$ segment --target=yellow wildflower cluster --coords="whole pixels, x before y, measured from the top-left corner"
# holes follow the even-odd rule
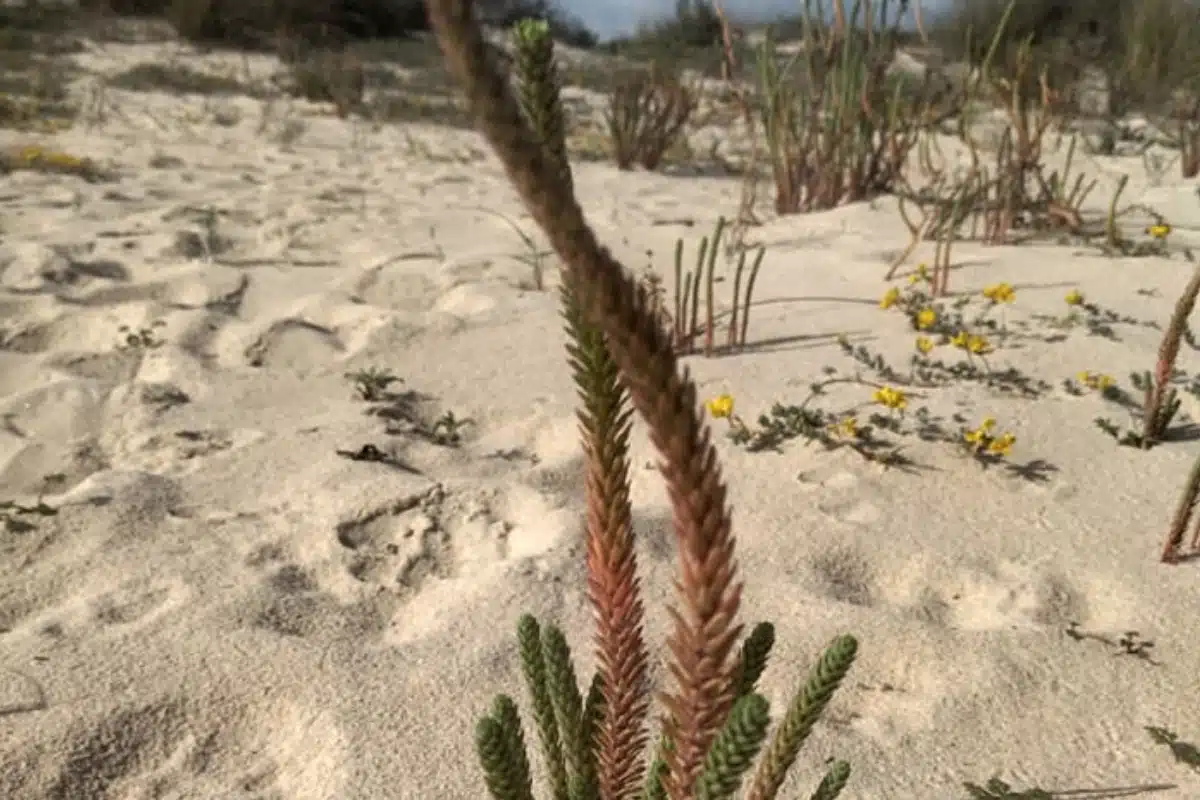
[[[1114,385],[1114,379],[1108,375],[1086,371],[1080,371],[1076,376],[1077,382],[1081,385],[1094,390],[1103,391]]]
[[[963,436],[965,441],[975,453],[1003,457],[1008,455],[1016,439],[1014,434],[1007,432],[996,435],[992,434],[996,424],[996,419],[987,416],[976,429],[964,431]]]
[[[38,145],[27,145],[0,149],[0,174],[18,170],[70,174],[90,179],[101,176],[97,165],[89,159],[77,157],[68,153],[47,149]]]
[[[919,291],[906,293],[896,287],[889,287],[877,304],[884,310],[899,306],[908,315],[915,330],[940,335],[940,342],[936,342],[928,335],[918,336],[915,341],[916,349],[923,355],[927,354],[939,343],[949,343],[971,354],[981,355],[989,352],[993,349],[986,337],[961,331],[952,335],[947,329],[962,323],[954,321],[954,315],[944,316],[925,294]],[[980,293],[993,305],[1012,303],[1015,298],[1015,291],[1010,284],[1002,282],[984,287]],[[917,273],[909,278],[910,285],[921,280],[927,280],[927,271],[922,264],[917,268]]]
[[[1146,228],[1146,233],[1152,238],[1160,241],[1165,240],[1172,230],[1171,226],[1164,221],[1162,221]]]
[[[938,321],[938,314],[934,308],[922,305],[918,308],[909,307],[908,311],[914,327],[918,330],[927,330],[933,327]],[[898,287],[891,287],[885,293],[879,303],[879,308],[887,310],[906,300]],[[906,305],[915,301],[920,302],[917,295],[907,299]]]
[[[22,163],[29,166],[45,165],[62,169],[78,169],[84,166],[84,160],[66,153],[46,150],[39,146],[33,145],[21,147],[17,153],[17,159]]]
[[[856,439],[859,435],[856,418],[852,416],[845,416],[837,422],[830,425],[829,428],[830,432],[839,437],[846,439]]]
[[[885,386],[877,389],[873,392],[872,401],[887,408],[895,410],[903,410],[907,405],[907,398],[903,391]]]
[[[1072,306],[1079,306],[1084,304],[1085,300],[1084,296],[1076,289],[1072,289],[1064,298],[1067,305]]]
[[[908,281],[908,285],[914,285],[919,282],[931,282],[931,279],[928,273],[928,269],[926,263],[920,263],[917,267],[913,275],[909,276]]]
[[[1015,294],[1014,289],[1007,283],[1004,282],[985,287],[982,291],[983,296],[994,304],[1014,302]]]
[[[971,354],[984,355],[991,351],[991,345],[988,339],[984,335],[970,334],[964,331],[960,331],[951,338],[950,342],[953,346],[966,351]]]
[[[729,434],[736,442],[739,437],[748,435],[748,429],[746,425],[734,412],[734,399],[731,394],[723,393],[706,401],[704,405],[709,414],[715,419],[726,419],[729,426]]]
[[[708,412],[714,418],[728,418],[732,417],[734,406],[734,402],[732,396],[728,394],[721,394],[707,401],[705,405]]]

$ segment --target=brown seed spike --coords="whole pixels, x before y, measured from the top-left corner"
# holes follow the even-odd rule
[[[597,781],[602,799],[631,800],[640,788],[646,733],[648,657],[642,637],[643,608],[639,598],[629,493],[628,437],[630,426],[625,393],[601,333],[581,320],[572,285],[568,282],[564,289],[564,313],[572,343],[569,349],[583,407],[579,415],[584,450],[587,458],[586,490],[587,504],[587,581],[596,621],[596,654],[605,702],[597,736]]]
[[[612,356],[664,462],[663,470],[672,504],[679,560],[673,630],[668,641],[672,656],[670,669],[677,686],[665,697],[668,774],[664,785],[672,800],[689,800],[707,750],[732,706],[734,661],[729,656],[740,630],[736,623],[741,587],[736,575],[730,519],[716,454],[702,423],[695,385],[677,363],[668,334],[660,325],[650,297],[629,278],[625,270],[596,239],[570,189],[528,133],[507,82],[492,60],[468,0],[428,0],[429,16],[449,68],[463,86],[478,126],[506,167],[510,179],[563,262],[587,320],[604,331]]]

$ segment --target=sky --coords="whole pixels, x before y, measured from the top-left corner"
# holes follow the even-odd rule
[[[557,0],[559,6],[582,22],[602,39],[633,33],[640,23],[671,15],[675,7],[675,0]],[[782,13],[795,13],[803,7],[803,0],[725,0],[723,6],[731,15],[742,19],[767,18]],[[922,6],[927,18],[946,4],[946,0],[924,0]]]

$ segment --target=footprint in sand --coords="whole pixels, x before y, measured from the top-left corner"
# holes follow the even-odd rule
[[[519,486],[446,489],[440,486],[336,526],[337,541],[344,553],[344,568],[356,582],[375,587],[386,595],[379,602],[391,604],[395,636],[408,640],[440,627],[448,616],[465,607],[496,582],[504,580],[511,565],[542,555],[564,539],[570,528],[568,516],[538,491]]]
[[[344,356],[345,347],[332,330],[302,319],[282,319],[274,322],[253,342],[244,351],[245,364],[254,367],[271,367],[295,370],[319,369]]]
[[[493,309],[496,305],[496,300],[478,285],[460,285],[449,289],[439,296],[434,305],[434,310],[453,315],[463,319],[481,315]]]
[[[882,502],[882,494],[873,481],[836,465],[830,464],[804,471],[797,477],[802,490],[818,494],[816,506],[819,511],[839,521],[863,527],[872,527],[884,516],[880,506]]]
[[[208,459],[240,449],[262,440],[266,434],[254,429],[237,429],[210,428],[206,429],[182,429],[166,433],[144,433],[139,431],[123,438],[114,440],[109,446],[111,457],[120,460],[126,468],[164,474],[187,474],[202,468]]]
[[[67,591],[60,592],[52,607],[28,605],[20,615],[15,614],[18,608],[5,604],[0,619],[10,623],[5,629],[28,625],[40,635],[54,639],[72,631],[118,636],[138,631],[182,607],[189,600],[190,590],[182,580],[174,577],[149,581],[130,580],[104,591],[80,597]]]
[[[345,569],[355,580],[408,596],[417,594],[427,580],[452,578],[456,575],[457,566],[450,535],[442,523],[446,493],[440,485],[428,491],[409,496],[384,508],[372,511],[336,526],[337,543],[345,550]],[[503,531],[498,527],[496,547],[499,556]]]
[[[880,581],[889,602],[906,610],[922,620],[943,627],[967,631],[1022,630],[1064,627],[1073,620],[1088,619],[1089,609],[1084,590],[1051,566],[1022,564],[1012,561],[977,560],[969,564],[936,564],[926,559],[917,559],[901,566],[900,570]]]
[[[835,727],[846,727],[886,748],[902,747],[912,734],[933,731],[943,723],[938,715],[944,708],[977,693],[979,685],[985,685],[994,668],[988,657],[970,651],[959,654],[951,671],[946,668],[945,643],[936,637],[920,636],[906,638],[902,644],[889,649],[887,657],[866,663],[846,682],[831,706],[828,722]]]
[[[369,270],[352,286],[352,295],[358,301],[379,308],[405,312],[424,312],[434,306],[439,293],[436,284],[428,278],[428,262],[405,262],[389,264]]]
[[[98,284],[125,284],[130,280],[131,272],[123,263],[112,259],[95,258],[91,247],[86,247],[17,242],[0,246],[0,288],[25,294],[46,294],[69,298]]]
[[[836,545],[815,554],[809,561],[809,581],[813,590],[820,595],[836,601],[864,607],[874,605],[878,592],[873,568],[867,556],[853,546]]]
[[[257,548],[246,561],[246,565],[262,576],[260,582],[247,596],[239,597],[236,604],[235,616],[240,623],[289,637],[306,637],[314,634],[323,628],[336,623],[341,612],[339,604],[331,594],[323,590],[321,576],[316,570],[294,562],[284,546],[272,544]]]
[[[189,593],[182,581],[168,581],[160,580],[147,584],[143,582],[129,582],[93,598],[89,603],[91,620],[104,628],[127,630],[143,627],[158,618],[181,606]]]
[[[330,712],[314,704],[285,699],[235,696],[200,685],[192,696],[173,696],[118,707],[75,723],[59,746],[33,751],[0,778],[0,789],[5,797],[41,797],[65,800],[80,798],[221,797],[260,800],[334,800],[346,797],[349,789],[345,766],[349,757],[347,741]]]

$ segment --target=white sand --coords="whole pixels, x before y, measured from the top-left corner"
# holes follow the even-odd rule
[[[107,185],[23,172],[4,178],[0,200],[0,499],[33,503],[50,473],[65,476],[44,498],[59,513],[25,533],[0,533],[0,797],[18,800],[483,798],[472,744],[473,724],[497,691],[523,698],[513,632],[523,610],[563,626],[589,675],[589,612],[582,583],[580,458],[556,292],[530,290],[521,241],[493,210],[535,232],[478,136],[434,127],[362,125],[309,109],[302,136],[287,148],[260,131],[261,104],[111,92],[106,119],[41,141],[114,165],[120,181]],[[1055,467],[1036,483],[962,459],[948,444],[905,441],[921,469],[914,475],[792,441],[778,453],[749,453],[720,437],[746,586],[743,619],[776,621],[780,643],[762,684],[777,714],[822,646],[841,631],[858,635],[862,654],[782,794],[807,798],[827,757],[849,758],[855,771],[845,798],[959,798],[991,776],[1072,796],[1200,797],[1200,777],[1142,730],[1158,725],[1200,740],[1200,579],[1195,564],[1161,566],[1157,555],[1196,444],[1175,441],[1146,452],[1117,447],[1091,420],[1124,417],[1094,394],[1074,398],[1059,385],[1082,369],[1124,376],[1153,366],[1159,331],[1119,323],[1111,340],[1072,330],[1059,342],[1040,341],[1034,322],[991,359],[1055,385],[1040,399],[1003,398],[971,384],[921,392],[912,405],[976,420],[988,413],[1019,437],[1011,462],[1047,461]],[[905,366],[914,338],[902,316],[878,309],[887,259],[908,239],[890,198],[824,213],[770,220],[750,235],[768,245],[745,354],[688,361],[705,395],[731,391],[748,420],[778,402],[799,403],[826,366],[855,371],[835,341],[842,334]],[[1108,259],[1071,246],[989,247],[959,244],[950,290],[968,292],[1005,280],[1017,289],[1008,325],[1063,311],[1068,289],[1135,318],[1163,324],[1191,268],[1182,258]],[[619,173],[609,165],[578,165],[576,185],[599,235],[633,268],[652,261],[669,278],[674,239],[685,236],[689,254],[719,214],[736,212],[736,180]],[[672,559],[665,495],[644,436],[635,439],[634,501],[652,647],[659,658]],[[448,410],[474,421],[457,449],[386,431],[343,376],[374,365],[401,376],[428,420]],[[1123,170],[1134,173],[1126,198],[1150,203],[1170,218],[1182,243],[1200,219],[1192,184],[1149,185],[1139,159],[1083,160],[1102,202]],[[1065,633],[1070,622],[1114,641],[1129,629],[1154,642],[1153,663]],[[338,457],[369,443],[395,455],[415,471]],[[868,402],[870,389],[849,385],[820,402],[828,409]],[[159,347],[120,349],[121,326],[150,330]],[[179,247],[212,227],[216,248]],[[130,64],[153,53],[109,48]],[[1193,370],[1197,357],[1185,345],[1179,367]],[[696,227],[654,224],[687,217]]]

